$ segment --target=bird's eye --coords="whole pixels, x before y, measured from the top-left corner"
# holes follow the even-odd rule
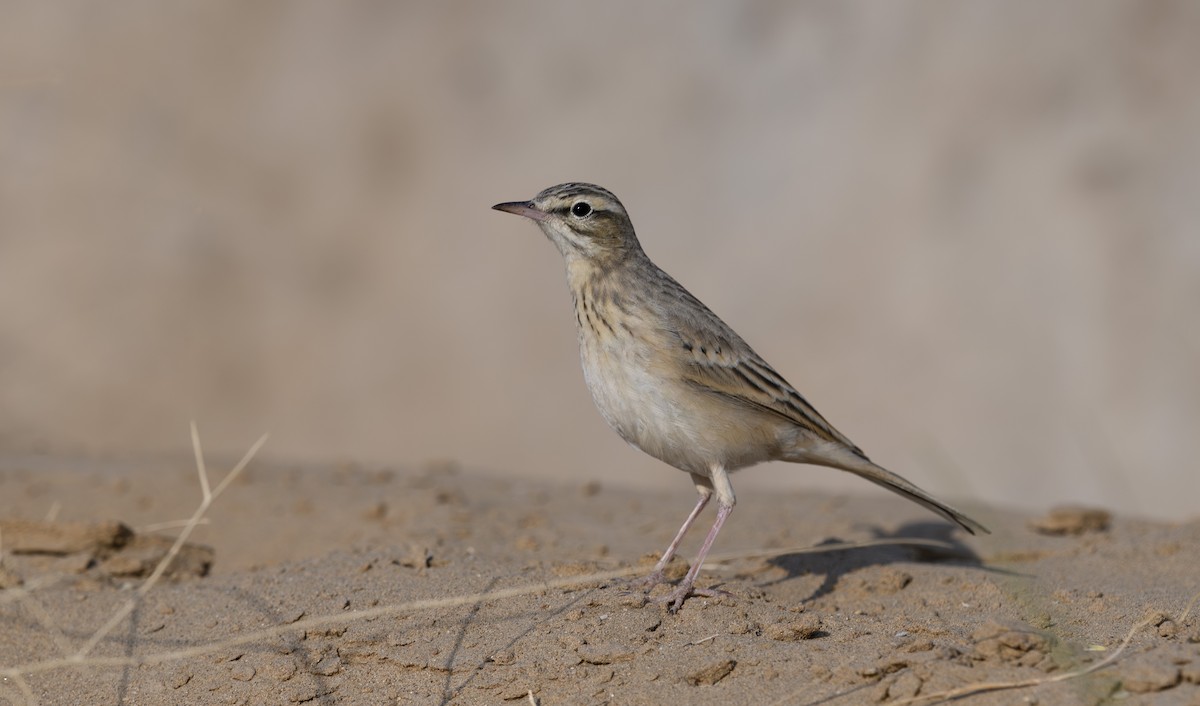
[[[575,203],[571,208],[571,211],[574,216],[581,218],[585,217],[592,212],[592,208],[588,203],[580,201]]]

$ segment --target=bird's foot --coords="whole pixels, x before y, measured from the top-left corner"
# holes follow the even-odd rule
[[[630,594],[636,591],[649,594],[658,585],[686,578],[691,568],[688,564],[677,557],[673,557],[664,564],[661,559],[651,573],[640,578],[629,579],[625,585]]]
[[[674,614],[680,609],[687,598],[692,596],[713,597],[733,597],[732,593],[718,589],[696,588],[693,582],[685,579],[671,592],[663,597],[652,599],[656,602],[666,604],[670,613]]]

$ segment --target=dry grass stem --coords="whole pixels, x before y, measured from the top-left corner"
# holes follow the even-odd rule
[[[228,648],[269,639],[286,633],[299,632],[357,621],[434,609],[497,601],[544,591],[564,588],[636,574],[642,571],[639,566],[511,588],[445,598],[435,598],[405,602],[401,604],[313,617],[244,634],[223,641],[172,651],[139,656],[111,657],[69,657],[46,660],[0,670],[0,676],[15,673],[33,674],[70,666],[117,667],[151,665],[208,654]]]
[[[38,590],[48,587],[65,580],[65,576],[56,576],[54,577],[36,577],[30,580],[26,581],[23,585],[11,587],[0,591],[0,605],[14,601],[23,600],[30,594]]]
[[[191,437],[196,464],[202,491],[202,497],[206,498],[210,497],[210,490],[206,467],[204,459],[196,422],[193,419],[190,424]]]
[[[164,522],[152,523],[134,528],[136,533],[149,533],[178,528],[185,527],[192,521],[188,520],[174,520]],[[209,519],[205,518],[196,524],[201,525],[207,525],[211,524]]]
[[[138,588],[135,595],[128,601],[73,655],[69,659],[77,662],[83,660],[100,641],[132,612],[138,603],[158,582],[211,505],[237,476],[241,473],[268,438],[267,434],[262,435],[252,446],[238,463],[222,480],[214,490],[210,490],[196,425],[192,422],[192,438],[202,490],[202,501],[164,557],[156,566],[153,572]]]
[[[1084,668],[1049,677],[1035,678],[1010,682],[984,682],[935,693],[913,697],[895,702],[892,706],[907,706],[911,704],[943,702],[981,693],[1030,687],[1066,681],[1084,676],[1107,666],[1116,660],[1125,650],[1137,632],[1154,621],[1157,616],[1151,615],[1133,626],[1117,649],[1103,660]]]
[[[10,677],[20,692],[26,698],[26,703],[32,706],[36,706],[37,702],[36,698],[26,680],[19,674],[15,674]],[[17,702],[13,700],[14,705]]]
[[[184,523],[182,532],[148,578],[139,587],[135,595],[113,614],[111,618],[94,633],[80,649],[72,653],[70,643],[57,625],[31,593],[33,586],[17,587],[4,592],[6,600],[10,595],[15,600],[19,600],[51,636],[56,646],[66,657],[38,663],[53,668],[77,665],[106,664],[105,660],[88,659],[87,654],[132,612],[140,600],[156,585],[179,552],[194,529],[203,523],[203,516],[212,504],[249,463],[268,438],[265,434],[250,448],[240,461],[214,489],[210,488],[196,425],[192,422],[192,438],[203,497],[192,517]],[[28,664],[0,669],[0,677],[11,680],[21,693],[27,704],[35,705],[37,701],[24,676],[46,670],[41,668],[30,669]]]
[[[1200,591],[1194,595],[1181,615],[1178,620],[1179,624],[1181,625],[1185,624],[1192,610],[1200,599]]]
[[[222,641],[167,652],[119,657],[86,657],[91,649],[133,609],[128,603],[97,632],[83,649],[67,657],[45,660],[0,670],[0,675],[33,674],[74,666],[103,667],[123,667],[156,664],[205,655],[235,646],[266,640],[283,634],[420,611],[498,601],[545,591],[561,589],[640,574],[645,570],[641,567],[627,567],[619,569],[490,591],[443,598],[416,600],[394,605],[313,617],[244,634]],[[849,543],[816,547],[754,550],[740,554],[725,554],[722,559],[759,558],[785,554],[849,549],[864,546],[896,545],[947,546],[941,543],[924,540],[872,540],[864,543]],[[235,473],[231,472],[212,493],[213,499],[224,489]],[[244,463],[260,445],[264,438],[246,456]],[[242,462],[235,471],[245,466]]]
[[[54,620],[45,610],[43,606],[31,592],[25,592],[21,598],[23,607],[32,614],[39,624],[49,633],[52,640],[61,653],[67,654],[71,651],[72,647],[70,642]]]
[[[892,702],[892,706],[911,706],[917,704],[930,704],[950,701],[982,693],[1031,687],[1067,681],[1088,675],[1110,665],[1118,659],[1127,648],[1138,631],[1160,619],[1160,614],[1153,613],[1132,626],[1116,650],[1101,661],[1080,669],[1052,676],[1007,682],[982,682],[953,689],[916,696]],[[1182,624],[1191,610],[1200,598],[1199,592],[1189,602],[1186,608],[1177,621]],[[775,702],[773,706],[790,703],[795,703],[800,694],[797,692]],[[825,703],[835,701],[854,692],[846,692],[823,699],[817,703]]]

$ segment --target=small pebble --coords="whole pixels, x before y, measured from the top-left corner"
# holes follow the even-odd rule
[[[235,680],[244,682],[252,680],[256,674],[256,670],[248,664],[243,663],[239,663],[231,669],[231,677]]]
[[[719,682],[730,674],[734,669],[737,661],[730,659],[722,661],[711,664],[691,674],[687,678],[687,682],[694,686],[710,686]]]

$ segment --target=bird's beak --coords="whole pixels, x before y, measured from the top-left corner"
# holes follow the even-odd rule
[[[507,202],[494,205],[493,209],[510,213],[526,217],[538,222],[545,221],[550,215],[536,208],[531,201],[525,201],[523,202]]]

